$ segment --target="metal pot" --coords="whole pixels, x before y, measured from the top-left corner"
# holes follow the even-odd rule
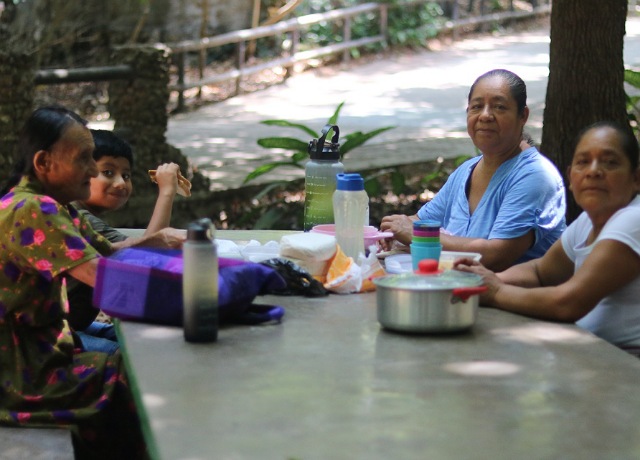
[[[376,284],[378,321],[385,328],[401,332],[420,333],[441,333],[462,331],[470,328],[476,322],[479,299],[478,295],[486,290],[481,277],[477,275],[453,270],[437,271],[437,261],[426,260],[420,262],[419,270],[415,273],[408,273],[379,277],[372,280]]]

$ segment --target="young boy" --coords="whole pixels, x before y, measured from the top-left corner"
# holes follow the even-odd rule
[[[93,156],[98,165],[99,176],[91,180],[91,196],[85,201],[74,201],[74,206],[90,220],[93,228],[101,233],[113,243],[121,243],[128,239],[127,244],[115,244],[118,248],[139,245],[143,241],[146,246],[164,246],[172,244],[162,241],[155,241],[151,237],[157,232],[169,227],[174,199],[178,189],[178,174],[180,170],[178,165],[174,163],[161,164],[157,169],[155,180],[158,185],[158,195],[153,214],[142,238],[129,238],[106,223],[99,217],[108,212],[122,208],[128,200],[133,190],[131,178],[133,163],[133,155],[131,147],[128,143],[110,131],[104,130],[91,130],[95,144],[95,148]]]
[[[184,237],[182,232],[169,227],[174,199],[178,189],[179,166],[173,162],[159,165],[154,176],[158,186],[158,196],[150,222],[143,236],[138,238],[129,237],[110,226],[99,217],[105,213],[122,208],[130,198],[133,188],[131,177],[133,162],[133,153],[130,145],[111,131],[101,130],[91,130],[95,146],[93,156],[98,164],[99,176],[91,179],[91,193],[87,200],[72,203],[80,213],[85,215],[93,229],[110,240],[115,248],[136,246],[171,247],[181,247]],[[112,353],[118,349],[114,328],[111,324],[94,321],[100,312],[92,304],[93,289],[78,282],[70,283],[68,291],[70,307],[69,321],[88,350]]]

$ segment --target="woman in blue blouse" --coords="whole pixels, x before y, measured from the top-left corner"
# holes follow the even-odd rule
[[[467,131],[481,155],[471,158],[454,171],[438,194],[413,216],[395,215],[383,217],[380,230],[393,232],[396,240],[406,245],[411,242],[413,220],[431,220],[441,222],[443,250],[481,253],[483,265],[496,270],[505,269],[516,263],[540,257],[560,236],[565,227],[565,191],[562,178],[554,164],[533,147],[521,149],[523,130],[530,112],[526,104],[526,85],[520,77],[508,70],[496,69],[479,76],[470,89],[467,111]]]

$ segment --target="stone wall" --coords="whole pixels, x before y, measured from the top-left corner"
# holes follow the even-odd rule
[[[184,172],[187,167],[186,158],[169,154],[166,142],[165,133],[168,121],[167,105],[169,98],[168,82],[169,78],[169,50],[160,44],[153,46],[133,46],[119,47],[114,51],[111,59],[114,64],[129,64],[133,69],[135,78],[128,80],[114,80],[109,85],[109,110],[111,117],[115,122],[114,131],[127,140],[134,148],[135,160],[133,181],[136,189],[141,192],[152,189],[145,172],[150,169],[155,169],[158,164],[171,161],[179,164]]]
[[[34,92],[33,78],[35,62],[31,54],[24,53],[10,53],[0,50],[0,183],[4,182],[8,177],[17,158],[17,145],[22,125],[32,110],[32,104]]]
[[[128,46],[116,48],[112,56],[113,64],[127,64],[133,67],[135,78],[128,80],[115,80],[109,84],[109,108],[111,116],[115,121],[114,131],[127,140],[134,148],[135,162],[133,172],[134,193],[131,202],[119,213],[125,218],[118,226],[146,226],[151,215],[157,194],[157,186],[149,181],[147,172],[163,163],[172,162],[179,164],[182,172],[191,180],[194,192],[209,193],[209,180],[193,170],[185,156],[176,148],[166,143],[165,135],[168,122],[167,106],[170,93],[168,89],[170,57],[169,50],[161,45],[149,46]]]

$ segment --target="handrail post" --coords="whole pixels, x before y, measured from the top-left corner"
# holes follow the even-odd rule
[[[178,83],[179,91],[178,89],[177,111],[184,111],[185,105],[184,92],[182,88],[185,82],[185,66],[186,52],[181,52],[176,55],[178,72]]]
[[[299,29],[293,29],[290,34],[291,40],[291,44],[289,52],[291,57],[295,56],[299,48],[300,34]],[[286,72],[285,73],[285,79],[289,78],[293,74],[294,68],[295,63],[293,61],[291,64],[285,67]]]
[[[388,43],[388,4],[380,4],[380,15],[379,19],[380,23],[380,33],[384,38],[386,46]]]
[[[242,41],[238,42],[237,50],[236,63],[236,67],[240,74],[235,78],[235,86],[234,95],[239,95],[241,88],[241,72],[244,66],[245,61],[246,57],[246,43],[243,39]]]
[[[486,7],[485,0],[480,0],[480,17],[485,17],[487,8]],[[479,30],[481,32],[486,32],[488,29],[488,23],[484,22],[480,25]]]
[[[454,0],[453,2],[452,21],[455,25],[456,24],[459,18],[459,2],[458,0]],[[452,31],[452,37],[453,41],[457,41],[459,37],[458,27],[454,27]]]
[[[351,41],[351,17],[347,16],[344,21],[343,32],[344,42],[347,43]],[[345,64],[350,61],[351,53],[350,49],[345,49],[343,52],[343,57],[342,59]]]

